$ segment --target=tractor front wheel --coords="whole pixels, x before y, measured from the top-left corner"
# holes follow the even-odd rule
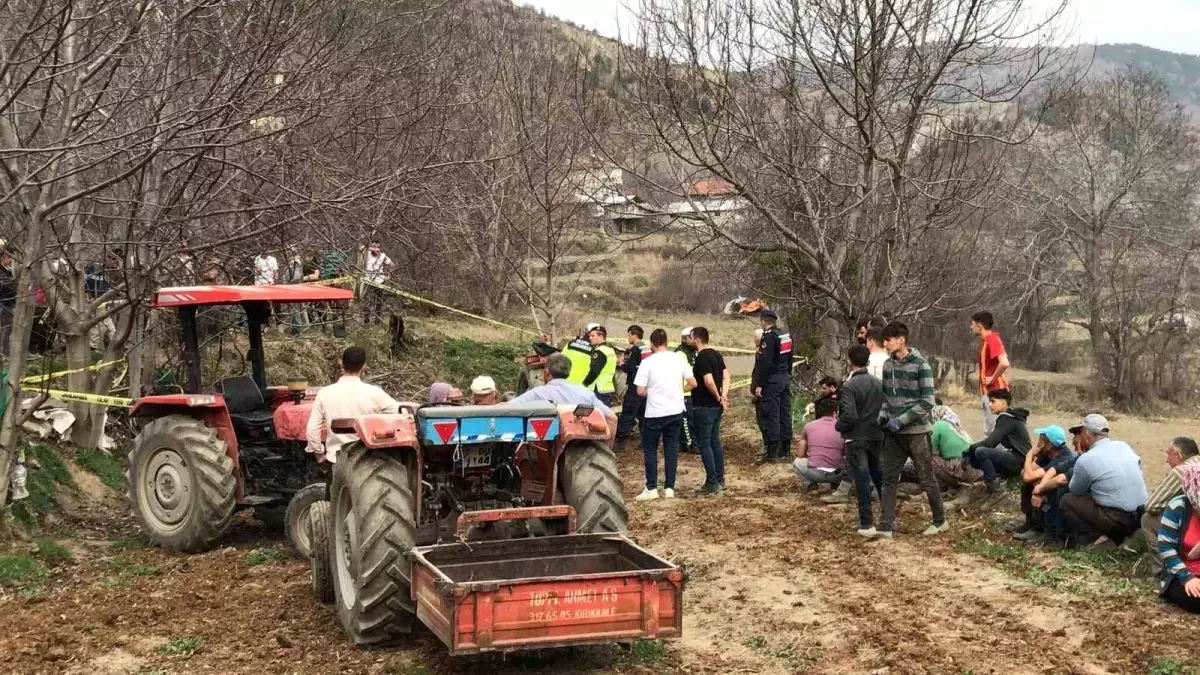
[[[312,506],[327,499],[327,483],[321,482],[306,486],[295,494],[287,505],[283,522],[286,536],[298,555],[303,558],[307,558],[314,549],[310,543],[307,528],[309,511]]]
[[[393,452],[367,449],[358,443],[342,449],[334,468],[331,496],[332,554],[334,585],[339,622],[349,639],[358,646],[384,643],[411,632],[415,610],[410,595],[411,572],[406,553],[415,545],[415,503],[411,468],[401,455]]]
[[[126,475],[127,495],[132,511],[148,538],[155,544],[174,551],[197,552],[209,549],[227,530],[234,511],[237,487],[232,460],[227,456],[225,443],[201,420],[181,415],[169,415],[149,422],[137,437],[129,455]]]
[[[329,533],[329,501],[320,501],[311,505],[307,512],[306,529],[311,547],[310,560],[313,592],[317,600],[324,604],[332,603],[335,598],[331,565],[333,553]]]
[[[564,450],[561,477],[561,485],[566,502],[576,510],[578,531],[583,533],[602,532],[624,532],[628,530],[628,511],[624,503],[623,492],[623,483],[618,470],[616,456],[606,444],[593,441],[571,441]]]

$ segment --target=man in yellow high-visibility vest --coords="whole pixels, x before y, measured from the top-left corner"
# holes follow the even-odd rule
[[[593,388],[598,398],[608,406],[612,407],[615,390],[615,377],[618,363],[616,352],[607,342],[607,334],[605,326],[600,326],[589,333],[589,341],[593,345],[594,353],[592,365],[594,369],[599,361],[599,372],[593,384]]]

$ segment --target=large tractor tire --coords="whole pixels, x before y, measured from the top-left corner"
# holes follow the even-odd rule
[[[323,604],[333,603],[335,596],[332,563],[333,550],[329,533],[329,501],[319,501],[310,505],[306,512],[306,529],[311,548],[310,560],[312,577],[312,588],[316,599]]]
[[[327,485],[323,482],[309,485],[297,492],[289,502],[286,509],[284,519],[284,530],[297,555],[302,558],[308,558],[311,552],[315,550],[310,543],[307,530],[309,509],[316,503],[326,501],[327,497]]]
[[[526,366],[522,366],[519,372],[515,394],[520,395],[537,385],[532,378],[533,374]],[[540,375],[540,370],[538,374]]]
[[[573,441],[568,444],[564,451],[561,485],[566,502],[576,510],[578,531],[583,533],[602,532],[625,532],[628,528],[628,511],[624,503],[623,492],[623,483],[618,470],[616,456],[608,445],[593,441]]]
[[[370,450],[357,443],[342,449],[334,469],[331,495],[334,583],[339,623],[354,645],[383,644],[412,631],[414,607],[410,595],[411,573],[406,554],[415,544],[415,503],[411,467],[395,452]]]
[[[129,455],[126,475],[127,497],[133,513],[148,538],[157,545],[174,551],[197,552],[208,550],[227,530],[234,512],[237,486],[233,462],[227,455],[225,443],[201,420],[181,415],[169,415],[149,422],[137,437]]]

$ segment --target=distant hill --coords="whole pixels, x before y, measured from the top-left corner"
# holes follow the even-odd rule
[[[1177,98],[1196,110],[1200,110],[1200,56],[1170,52],[1136,44],[1102,44],[1094,47],[1082,46],[1076,48],[1077,58],[1085,60],[1094,57],[1090,76],[1101,75],[1114,69],[1131,65],[1155,74],[1162,78]]]

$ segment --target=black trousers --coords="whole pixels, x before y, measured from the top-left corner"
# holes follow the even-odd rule
[[[1200,598],[1190,597],[1186,592],[1183,584],[1176,579],[1172,579],[1165,591],[1163,595],[1169,601],[1184,610],[1194,614],[1200,614]]]
[[[761,406],[762,410],[764,439],[766,443],[768,456],[779,458],[790,456],[793,433],[791,409],[792,409],[792,397],[789,384],[786,379],[781,382],[771,382],[763,387]]]
[[[644,420],[645,397],[638,395],[636,386],[630,385],[626,391],[622,403],[622,408],[618,421],[615,443],[617,448],[621,447],[632,435],[634,424],[641,426]]]

